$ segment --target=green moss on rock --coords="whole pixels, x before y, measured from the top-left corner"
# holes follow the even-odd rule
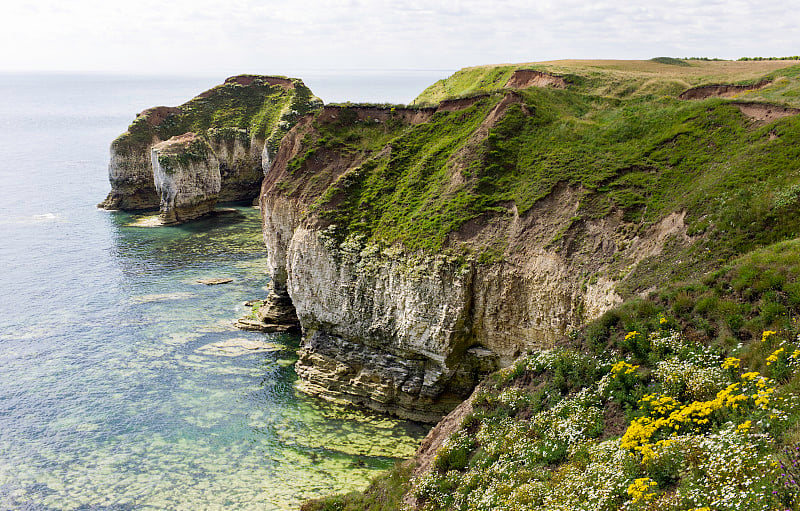
[[[113,143],[114,149],[122,154],[146,149],[155,139],[162,140],[188,132],[207,135],[214,140],[248,140],[257,139],[269,142],[271,151],[276,150],[280,139],[300,116],[321,106],[322,102],[298,79],[273,76],[240,75],[231,78],[176,108],[158,107],[146,110],[137,116],[126,132],[119,136]]]

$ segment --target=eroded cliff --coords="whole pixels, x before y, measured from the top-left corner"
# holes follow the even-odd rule
[[[497,90],[421,108],[330,106],[302,118],[284,138],[263,183],[260,200],[275,295],[291,300],[304,333],[297,369],[300,389],[330,399],[350,402],[420,420],[435,421],[466,397],[483,375],[530,350],[552,346],[627,297],[646,292],[658,283],[705,271],[717,259],[741,252],[758,237],[780,236],[766,229],[746,241],[739,234],[766,220],[761,217],[723,229],[733,210],[764,198],[758,194],[720,203],[730,187],[753,178],[751,170],[766,149],[790,159],[792,124],[753,122],[738,103],[716,99],[685,103],[677,97],[620,97],[602,93],[586,78],[574,75],[556,86],[546,80],[511,81],[516,90]],[[794,88],[794,73],[774,81]],[[744,206],[744,217],[758,214]],[[506,83],[507,75],[497,74],[496,81]],[[786,172],[768,178],[784,181]]]
[[[107,198],[99,206],[108,209],[136,210],[160,208],[163,221],[169,223],[191,218],[202,212],[210,211],[216,201],[252,200],[257,197],[263,174],[282,137],[301,116],[322,104],[300,80],[268,76],[242,75],[229,78],[223,84],[201,94],[179,107],[155,107],[141,112],[125,133],[112,142],[110,150],[109,177],[112,189]],[[190,180],[183,179],[177,199],[185,204],[183,211],[175,211],[176,191],[175,184],[152,157],[151,153],[154,148],[174,137],[188,136],[189,132],[206,146],[206,162],[192,158],[193,176],[202,170],[206,174],[192,186]],[[219,181],[219,186],[206,186],[213,181]],[[190,215],[187,208],[195,210]]]

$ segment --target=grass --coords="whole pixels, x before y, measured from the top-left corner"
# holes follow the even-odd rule
[[[265,139],[274,153],[281,138],[299,117],[322,104],[300,80],[293,79],[294,88],[286,88],[256,79],[252,84],[245,86],[234,83],[226,83],[215,87],[178,107],[178,111],[165,117],[158,126],[150,126],[147,115],[139,116],[113,144],[118,152],[129,153],[140,151],[149,146],[154,136],[162,140],[191,131],[217,141],[231,141],[239,138],[248,142],[253,138]]]
[[[399,511],[403,509],[402,502],[402,497],[410,488],[410,481],[412,473],[412,465],[407,463],[398,463],[393,469],[377,477],[364,492],[352,492],[347,494],[308,501],[301,506],[301,511]]]
[[[644,61],[608,60],[570,60],[470,67],[462,69],[450,77],[439,81],[430,86],[414,100],[414,104],[435,104],[446,98],[459,97],[476,93],[501,90],[515,69],[532,69],[561,76],[571,83],[573,89],[589,94],[625,98],[646,95],[676,95],[684,90],[694,86],[723,83],[753,83],[765,75],[782,75],[787,68],[797,67],[798,61],[787,60],[746,62],[673,59],[665,62],[663,57]],[[800,103],[785,97],[783,99],[795,104]],[[771,97],[755,94],[762,100]],[[688,65],[676,64],[677,60]]]

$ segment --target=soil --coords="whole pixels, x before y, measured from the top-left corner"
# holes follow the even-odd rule
[[[158,106],[157,107],[149,108],[138,114],[136,117],[145,116],[148,126],[153,127],[159,126],[164,120],[172,115],[182,113],[181,109],[176,107]]]
[[[508,88],[522,89],[532,87],[544,87],[565,88],[568,83],[560,76],[533,70],[523,70],[515,70],[505,85]]]
[[[715,97],[731,98],[745,91],[762,89],[772,83],[769,81],[763,81],[749,85],[728,85],[724,84],[716,85],[709,85],[690,88],[679,95],[679,99],[688,100],[697,100]]]
[[[770,122],[785,117],[797,115],[800,111],[800,109],[765,103],[737,103],[736,105],[744,115],[755,121],[764,122]]]

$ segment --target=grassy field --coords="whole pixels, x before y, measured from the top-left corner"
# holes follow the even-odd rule
[[[783,75],[786,69],[798,65],[798,61],[679,61],[687,65],[664,64],[651,60],[563,60],[556,61],[493,65],[464,68],[450,77],[432,84],[414,100],[414,104],[433,104],[450,97],[460,97],[482,92],[501,90],[516,69],[531,69],[562,76],[573,83],[573,89],[589,94],[620,97],[631,97],[643,95],[669,95],[674,96],[691,87],[713,84],[737,84],[750,83]],[[800,105],[796,83],[782,91],[772,90],[760,94],[749,93],[748,97],[781,101],[795,105]],[[780,81],[775,88],[783,89]],[[796,77],[797,70],[789,72]]]

